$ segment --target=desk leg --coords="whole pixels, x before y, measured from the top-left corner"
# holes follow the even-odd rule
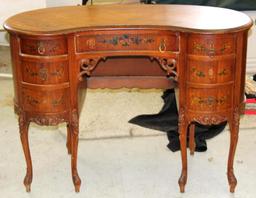
[[[72,117],[71,126],[71,146],[72,144],[71,153],[71,163],[72,177],[75,188],[76,193],[77,192],[81,191],[80,190],[81,181],[80,178],[78,174],[77,167],[77,156],[78,142],[79,124],[78,113],[75,109],[75,111],[73,111],[71,117]]]
[[[233,193],[237,184],[237,180],[234,174],[233,164],[234,162],[234,158],[238,140],[239,125],[240,115],[238,110],[235,110],[234,115],[233,115],[231,120],[229,120],[230,132],[230,147],[228,161],[227,174],[228,180],[230,187],[230,192],[232,192]]]
[[[182,194],[185,190],[185,186],[187,181],[187,131],[188,123],[186,117],[185,119],[185,114],[184,109],[180,109],[179,116],[179,136],[181,153],[182,163],[182,170],[181,175],[178,182],[180,187],[180,192],[182,192]]]
[[[32,179],[33,177],[32,164],[30,152],[29,146],[28,135],[29,122],[27,121],[25,116],[22,114],[20,115],[19,116],[19,123],[20,137],[22,144],[23,149],[26,161],[27,169],[26,175],[24,179],[24,183],[27,192],[30,192],[31,188]]]
[[[70,125],[68,122],[67,127],[67,136],[66,145],[68,152],[68,154],[71,154],[71,134]]]
[[[189,127],[189,143],[190,155],[194,155],[195,149],[195,124],[191,123]]]

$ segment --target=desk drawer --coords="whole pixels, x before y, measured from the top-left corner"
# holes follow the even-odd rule
[[[51,62],[36,60],[38,61],[32,60],[21,60],[22,74],[22,79],[24,82],[36,84],[56,84],[66,82],[68,82],[68,61],[51,61]]]
[[[189,54],[203,55],[208,56],[213,56],[226,54],[230,54],[235,52],[235,42],[236,38],[235,35],[231,34],[219,35],[201,35],[193,34],[189,36],[188,43],[188,50]]]
[[[198,59],[196,56],[195,58],[189,57],[188,59],[188,63],[189,73],[188,78],[189,82],[198,83],[204,83],[208,84],[219,83],[223,83],[231,81],[233,81],[235,63],[235,59],[231,55],[231,57],[219,59],[209,59],[211,58]]]
[[[187,95],[188,100],[187,101],[187,106],[189,110],[196,111],[213,111],[211,112],[218,111],[223,111],[227,109],[230,109],[232,104],[232,97],[233,84],[219,86],[215,88],[194,88],[192,87],[188,88]]]
[[[89,32],[77,35],[76,40],[77,52],[103,51],[127,51],[131,50],[152,51],[158,51],[162,52],[171,51],[179,51],[179,37],[177,33],[166,31],[159,31],[135,30],[137,31],[131,30],[127,30],[123,31],[119,30],[120,31],[105,31]]]
[[[67,87],[66,89],[48,90],[42,90],[31,88],[26,88],[24,87],[22,91],[22,95],[24,106],[25,111],[29,111],[47,113],[51,113],[65,111],[69,106],[69,93]]]
[[[21,38],[21,53],[25,54],[34,55],[44,56],[59,55],[67,54],[67,43],[65,39],[64,38],[60,38],[42,39],[41,40],[35,39],[25,38]]]

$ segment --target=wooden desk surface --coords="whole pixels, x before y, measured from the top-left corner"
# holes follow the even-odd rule
[[[71,6],[42,9],[21,13],[9,18],[4,25],[6,29],[29,34],[56,34],[69,33],[75,31],[81,31],[88,28],[123,27],[160,27],[173,28],[171,30],[201,32],[205,32],[209,31],[214,32],[224,32],[231,31],[235,29],[239,30],[248,28],[252,24],[252,20],[246,15],[240,12],[222,8],[182,5],[103,5],[99,6]]]

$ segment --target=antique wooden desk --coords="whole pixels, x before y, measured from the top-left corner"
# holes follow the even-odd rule
[[[181,148],[182,166],[181,176],[179,180],[180,189],[183,193],[187,179],[187,153],[186,149],[187,129],[191,125],[189,132],[193,135],[195,122],[208,125],[228,121],[231,129],[231,139],[227,174],[231,192],[233,193],[237,182],[233,170],[234,156],[238,138],[239,122],[239,115],[243,106],[246,56],[247,33],[252,24],[251,19],[244,14],[227,9],[195,6],[167,5],[113,5],[109,6],[82,6],[51,8],[37,10],[16,15],[8,19],[4,25],[5,29],[10,33],[10,40],[13,70],[15,95],[14,101],[15,111],[19,117],[20,134],[27,165],[27,171],[24,182],[28,192],[32,181],[32,165],[28,140],[28,129],[30,121],[42,125],[56,125],[62,122],[67,122],[67,145],[68,151],[71,155],[72,176],[75,190],[79,191],[81,182],[77,169],[77,154],[79,126],[79,88],[118,88],[122,87],[157,88],[168,88],[171,84],[171,80],[177,81],[179,88],[179,127]],[[151,61],[158,61],[157,67],[149,64],[137,66],[131,65],[113,65],[104,66],[103,61],[111,57],[127,58],[125,57],[149,57]],[[193,154],[193,142],[191,142],[191,151]]]

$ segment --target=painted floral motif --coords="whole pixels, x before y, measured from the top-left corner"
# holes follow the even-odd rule
[[[213,97],[214,96],[210,96],[206,98],[200,97],[193,97],[192,100],[192,104],[201,105],[206,105],[210,106],[215,105],[224,105],[222,104],[226,103],[227,99],[227,96],[223,96],[219,98]]]
[[[43,81],[44,81],[48,80],[49,76],[56,77],[62,78],[61,77],[63,76],[64,70],[64,66],[65,65],[61,64],[59,69],[56,69],[56,70],[49,73],[47,68],[46,68],[45,64],[41,63],[40,66],[39,70],[37,71],[33,71],[28,67],[26,67],[26,72],[32,77],[37,77],[41,79]]]
[[[194,66],[191,70],[192,74],[193,73],[198,77],[205,77],[206,76],[204,72],[202,71],[197,70]]]
[[[215,49],[217,48],[215,47],[213,42],[205,43],[207,44],[202,43],[198,43],[194,42],[193,45],[193,50],[194,52],[203,53],[210,55],[214,55],[219,52],[219,53],[223,54],[227,49],[230,49],[230,45],[227,43],[223,43],[223,44],[219,49]]]
[[[98,40],[98,42],[106,44],[111,44],[115,46],[122,45],[120,46],[127,47],[131,45],[138,45],[142,44],[153,43],[155,40],[152,38],[141,38],[141,37],[137,35],[132,35],[124,34],[120,36],[114,36],[110,39],[108,39]]]
[[[221,70],[218,74],[220,76],[224,76],[228,74],[227,69],[225,69]]]

